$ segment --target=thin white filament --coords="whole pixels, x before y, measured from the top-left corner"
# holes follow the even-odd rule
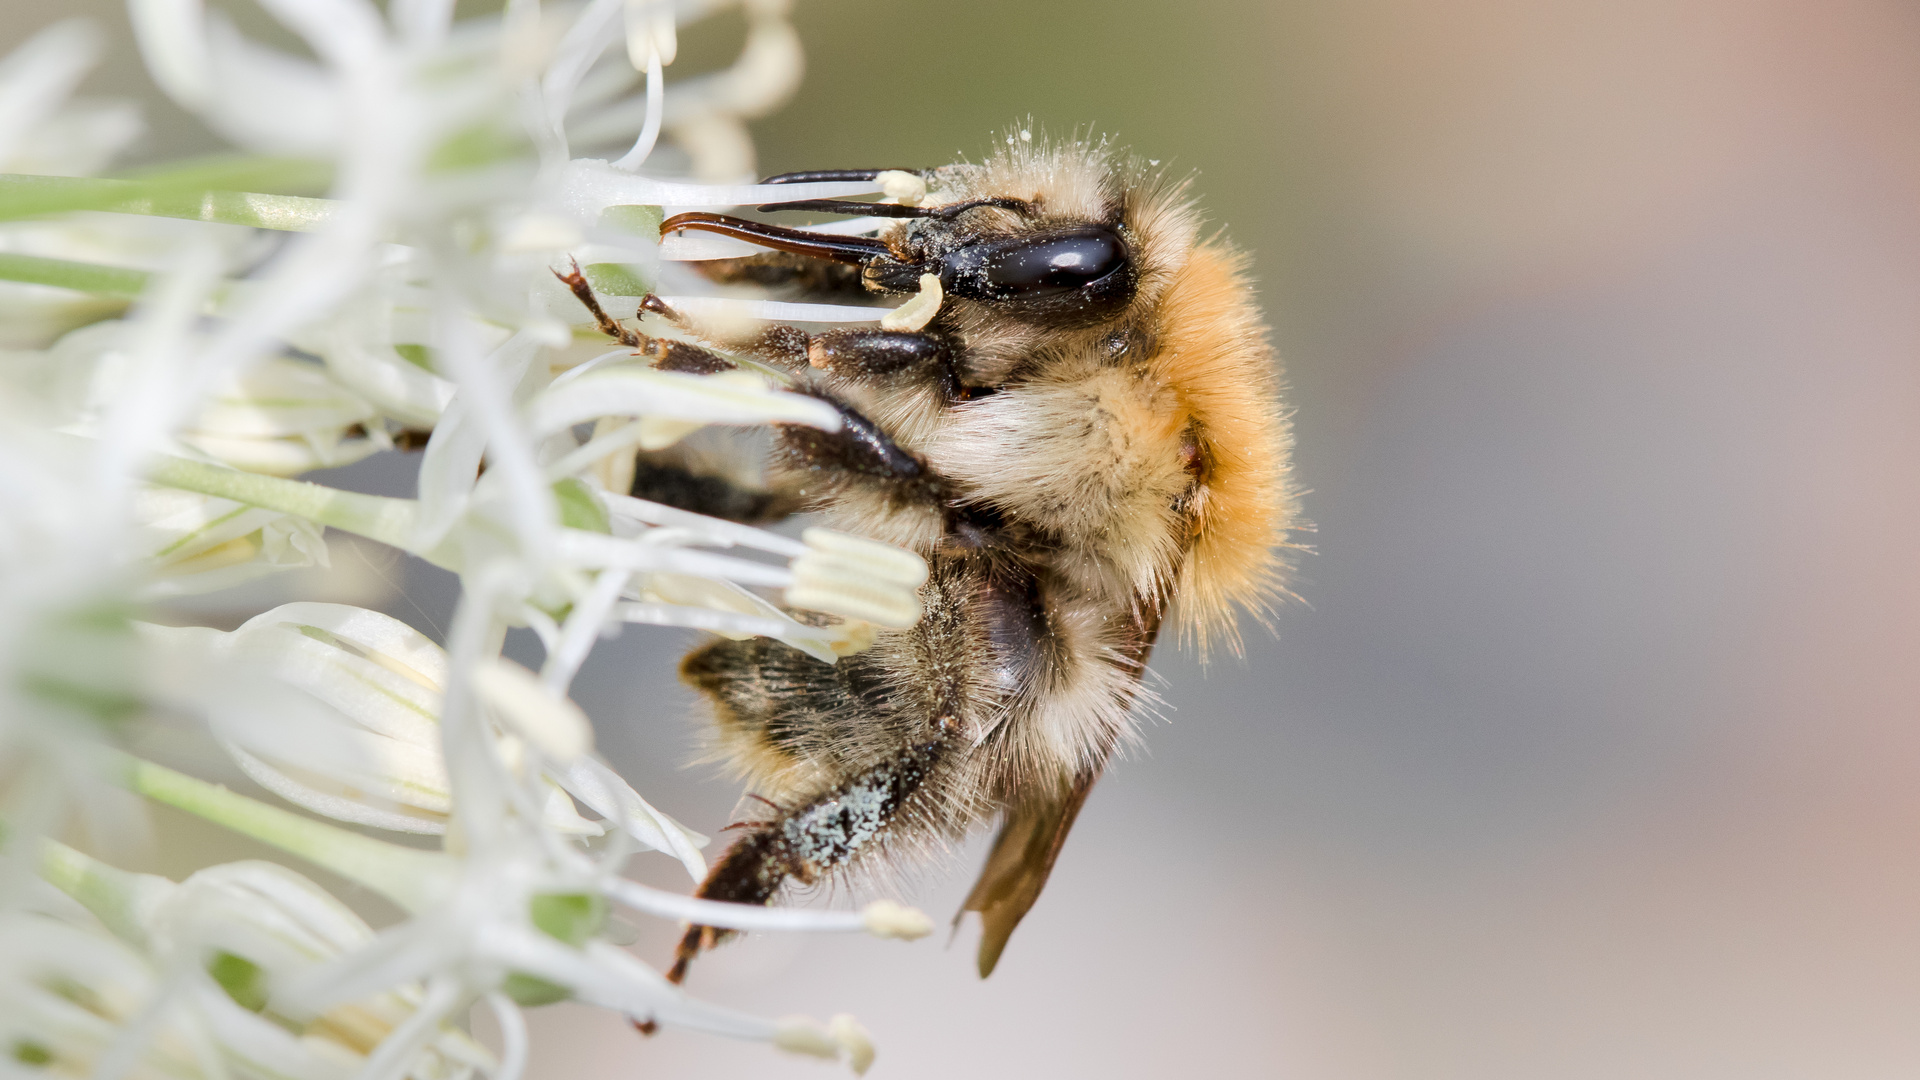
[[[563,559],[582,567],[676,573],[733,581],[743,584],[784,588],[792,584],[794,575],[786,568],[694,551],[652,548],[634,541],[578,530],[564,530],[558,538],[558,552]]]
[[[529,1042],[525,1018],[518,1006],[500,992],[486,994],[485,999],[500,1030],[502,1052],[499,1064],[491,1073],[492,1080],[520,1080],[528,1060]]]
[[[647,69],[647,107],[643,127],[632,149],[618,161],[614,163],[615,167],[629,171],[636,171],[651,154],[660,133],[664,111],[664,93],[661,57],[657,48],[650,48]]]
[[[438,47],[445,42],[453,14],[454,0],[393,0],[389,10],[390,20],[403,41],[408,47],[419,50],[426,50]]]
[[[563,695],[596,641],[630,576],[627,571],[609,570],[601,573],[585,596],[578,599],[564,625],[556,648],[550,652],[541,674],[543,684],[556,695]]]
[[[607,434],[593,439],[546,467],[547,477],[554,480],[575,475],[606,457],[639,444],[648,429],[641,421],[632,421]]]
[[[805,555],[809,549],[804,543],[775,533],[722,519],[713,518],[662,504],[615,493],[601,493],[603,501],[612,515],[651,525],[679,527],[698,532],[712,538],[708,543],[740,546],[790,557]]]
[[[722,928],[753,931],[863,932],[868,928],[863,912],[823,911],[774,907],[700,899],[653,888],[625,879],[615,879],[603,884],[608,899],[642,913]]]
[[[611,42],[613,25],[620,17],[624,0],[594,0],[569,29],[563,38],[540,84],[550,136],[557,141],[558,156],[563,162],[568,156],[564,120],[574,92],[580,81]]]
[[[681,626],[713,632],[780,638],[802,624],[788,625],[774,619],[692,606],[637,602],[625,602],[614,608],[614,617],[622,621],[650,625]]]
[[[399,1080],[406,1076],[416,1057],[437,1035],[439,1027],[459,1005],[462,992],[459,982],[450,976],[437,976],[429,981],[424,997],[412,1015],[395,1028],[377,1047],[359,1074],[358,1080]]]
[[[886,307],[814,304],[715,297],[661,296],[661,300],[697,321],[703,318],[741,318],[780,322],[837,323],[863,323],[878,322],[893,309]]]

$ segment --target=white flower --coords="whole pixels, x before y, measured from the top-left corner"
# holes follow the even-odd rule
[[[144,957],[110,936],[71,925],[44,914],[0,911],[0,1048],[8,1075],[89,1076],[151,1006],[161,979]],[[179,1014],[148,1019],[136,1057],[122,1066],[129,1080],[196,1080],[220,1075],[212,1047]]]
[[[260,509],[240,503],[162,487],[141,486],[131,498],[133,554],[146,561],[153,577],[138,593],[146,599],[226,588],[277,570],[330,565],[322,529],[303,518]]]
[[[211,866],[176,884],[162,877],[120,871],[63,846],[48,843],[45,874],[84,905],[144,962],[132,965],[124,953],[96,940],[81,947],[119,960],[118,984],[109,996],[124,1002],[111,1018],[120,1027],[109,1044],[91,1046],[92,1070],[111,1071],[107,1062],[133,1054],[150,1057],[177,1042],[214,1050],[221,1065],[244,1077],[346,1080],[360,1071],[368,1055],[415,1014],[424,996],[419,985],[398,985],[316,1014],[289,1009],[279,999],[278,988],[306,971],[370,944],[376,935],[357,915],[303,876],[276,864],[254,861]],[[489,1055],[461,1031],[446,1026],[431,1034],[406,1065],[412,1080],[454,1080],[492,1063]],[[157,1022],[173,1035],[157,1039],[149,1026]],[[74,928],[52,932],[75,941]],[[70,1050],[63,1065],[79,1064]]]
[[[285,698],[274,698],[232,675],[219,684],[230,692],[221,701],[200,701],[237,763],[256,782],[291,802],[334,819],[407,833],[444,834],[452,801],[438,721],[448,668],[445,651],[410,627],[384,614],[336,604],[294,603],[268,611],[229,634],[190,628],[146,627],[147,635],[166,643],[174,666],[212,661],[299,693],[310,708],[292,721]],[[604,764],[570,759],[547,771],[542,819],[558,832],[587,836],[602,834],[603,826],[580,817],[565,789],[578,788],[583,801],[622,826],[639,844],[676,855],[696,878],[704,874],[700,836],[652,808]],[[519,741],[543,705],[575,737],[585,718],[569,714],[563,698],[528,706],[513,667],[502,662],[480,673],[496,687],[487,695],[503,720],[524,726],[520,737],[494,727],[495,750],[510,767],[527,762]]]
[[[493,1080],[514,1080],[527,1057],[519,1006],[564,998],[866,1065],[872,1043],[853,1020],[770,1022],[691,999],[601,933],[607,907],[737,929],[833,929],[912,939],[932,929],[920,913],[882,902],[856,913],[712,904],[643,887],[618,875],[636,846],[669,852],[700,877],[699,838],[654,809],[592,753],[591,727],[567,689],[594,644],[632,621],[774,637],[828,662],[918,618],[925,563],[907,552],[816,528],[793,540],[605,491],[609,462],[711,425],[801,424],[836,430],[838,411],[750,372],[702,378],[655,371],[623,352],[575,344],[585,313],[549,271],[571,254],[621,290],[711,291],[663,250],[655,234],[664,209],[876,193],[916,198],[903,181],[754,186],[745,125],[791,92],[801,65],[784,0],[743,0],[749,34],[739,62],[706,78],[666,81],[678,44],[675,12],[724,6],[605,0],[559,9],[515,1],[502,16],[452,22],[452,4],[421,0],[261,0],[304,47],[300,55],[252,42],[196,0],[132,0],[141,50],[158,85],[270,174],[289,156],[330,175],[327,200],[229,192],[180,201],[179,178],[147,180],[82,213],[0,230],[0,253],[41,245],[0,272],[63,287],[126,317],[9,358],[0,375],[0,491],[16,515],[0,531],[0,744],[115,768],[136,792],[222,823],[379,890],[408,913],[375,935],[298,875],[251,864],[208,869],[182,883],[127,886],[137,909],[100,916],[143,951],[145,1020],[123,1011],[107,1026],[163,1074],[301,1076],[442,1077],[479,1063],[447,1025],[477,1000],[494,1010],[507,1041]],[[333,605],[287,604],[231,632],[131,628],[130,602],[325,559],[324,527],[388,543],[459,574],[463,592],[444,649],[387,616]],[[356,824],[442,836],[438,853],[391,844],[104,749],[151,702],[203,716],[246,773],[300,808]],[[46,125],[89,56],[79,31],[60,31],[1,76],[0,151]],[[413,499],[368,497],[290,478],[382,449],[399,432],[430,432]],[[701,319],[881,320],[886,312],[691,296],[673,300]],[[538,673],[502,661],[505,632],[530,625],[547,648]],[[932,291],[892,317],[909,325],[938,306]],[[148,1038],[178,1018],[189,1054]],[[613,162],[573,158],[574,146],[627,147]],[[23,832],[44,833],[59,799],[48,796]],[[99,1045],[70,1059],[112,1073]],[[644,165],[727,186],[639,174]]]

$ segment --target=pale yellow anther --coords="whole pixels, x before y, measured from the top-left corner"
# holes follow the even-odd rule
[[[828,1032],[845,1051],[848,1065],[856,1075],[863,1075],[872,1064],[876,1054],[870,1033],[850,1014],[841,1013],[832,1017],[828,1024]]]
[[[793,584],[786,590],[785,600],[790,606],[835,614],[901,630],[916,624],[922,613],[916,589],[926,580],[927,568],[923,559],[909,551],[851,535],[817,527],[805,530],[801,535],[809,550],[792,561]]]
[[[475,669],[474,679],[478,689],[499,716],[526,740],[556,762],[570,762],[590,750],[592,745],[592,727],[585,714],[573,702],[550,691],[528,670],[504,659]]]
[[[877,627],[873,624],[859,619],[849,619],[832,628],[833,634],[826,642],[827,646],[834,655],[844,657],[855,655],[871,647],[877,639]]]
[[[938,312],[944,300],[944,294],[939,278],[932,274],[921,274],[919,280],[920,290],[915,296],[882,317],[880,325],[883,329],[916,332],[924,328]]]
[[[627,0],[625,7],[626,41],[630,62],[636,71],[645,72],[649,65],[650,53],[657,52],[662,67],[672,65],[677,52],[677,34],[671,5],[660,0]]]
[[[838,1058],[842,1049],[841,1043],[820,1028],[813,1019],[803,1016],[791,1016],[778,1019],[773,1045],[784,1050],[832,1060]]]
[[[926,196],[928,188],[925,179],[918,174],[901,170],[886,170],[879,173],[875,179],[880,184],[882,194],[903,205],[918,205]]]
[[[819,527],[809,527],[802,532],[800,540],[815,552],[858,565],[879,580],[915,587],[925,582],[929,573],[925,560],[915,553],[884,543],[840,531]]]
[[[877,937],[904,940],[916,940],[931,933],[934,928],[931,919],[919,910],[890,900],[882,899],[868,904],[862,913],[868,932]]]

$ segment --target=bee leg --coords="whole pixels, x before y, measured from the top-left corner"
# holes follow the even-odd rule
[[[927,170],[906,168],[867,169],[812,170],[792,172],[774,175],[761,181],[762,185],[847,181],[873,181],[883,172],[901,172],[924,176]]]
[[[948,404],[965,397],[954,364],[956,343],[945,334],[864,328],[842,328],[810,336],[805,359],[811,367],[848,380],[873,385],[931,384],[938,389]]]
[[[637,456],[630,494],[634,497],[713,517],[749,524],[762,524],[783,519],[798,509],[798,501],[789,493],[740,484],[725,477],[696,471],[685,463],[669,459],[664,455],[642,453]]]
[[[871,298],[861,281],[859,267],[812,259],[779,252],[768,252],[759,255],[717,260],[705,260],[687,265],[709,280],[725,284],[744,284],[797,292],[816,302],[825,302],[837,299],[843,302],[860,302]]]
[[[788,479],[801,494],[868,492],[880,496],[897,509],[918,507],[933,511],[945,506],[949,484],[913,454],[898,445],[879,425],[825,391],[816,391],[811,395],[834,406],[841,413],[842,427],[837,433],[796,425],[781,425],[774,453],[775,475]]]
[[[576,260],[570,258],[571,270],[564,274],[554,270],[555,276],[572,291],[575,296],[592,315],[598,328],[604,334],[630,347],[641,348],[650,341],[645,336],[623,327],[604,310]]]
[[[875,845],[929,775],[946,749],[945,739],[937,738],[906,750],[817,795],[807,803],[745,833],[714,866],[696,894],[704,899],[766,905],[788,881],[813,884]],[[679,984],[697,955],[731,936],[731,931],[694,924],[683,935],[667,978]]]
[[[804,331],[792,326],[774,324],[747,336],[714,341],[719,345],[774,366],[790,370],[803,370],[806,366],[809,337]],[[694,336],[712,340],[694,321],[656,295],[649,294],[641,299],[639,308],[641,312],[658,316],[682,331]]]
[[[945,334],[921,331],[898,331],[873,328],[842,328],[811,335],[795,327],[775,324],[743,339],[726,341],[725,345],[774,366],[797,371],[813,369],[852,381],[869,384],[933,383],[950,403],[965,396],[954,367],[956,343]],[[640,310],[663,318],[692,335],[701,333],[693,322],[657,296],[651,294],[641,300]]]
[[[653,367],[660,370],[702,374],[712,374],[738,368],[734,362],[695,345],[648,336],[622,326],[605,311],[575,260],[569,273],[554,273],[568,287],[594,318],[597,327],[603,334],[637,350],[638,354],[651,358]],[[642,301],[639,311],[649,311],[644,300],[658,300],[650,295]],[[671,311],[665,304],[658,304],[661,309]]]

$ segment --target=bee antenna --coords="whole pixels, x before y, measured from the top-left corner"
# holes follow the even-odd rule
[[[903,172],[921,176],[925,176],[926,170],[912,169],[853,169],[849,170],[822,170],[800,171],[779,174],[760,180],[761,185],[825,182],[852,182],[873,181],[885,172]]]
[[[706,212],[689,212],[673,216],[661,224],[661,235],[684,229],[713,232],[784,252],[841,263],[863,265],[872,260],[889,256],[890,251],[885,242],[875,238],[833,235],[794,229]]]
[[[1032,215],[1034,203],[1014,198],[997,197],[971,200],[934,207],[915,206],[887,203],[867,203],[843,200],[807,200],[784,203],[768,203],[756,207],[760,212],[799,211],[862,215],[887,218],[931,218],[941,220],[952,220],[964,212],[981,207],[996,207],[1012,210],[1023,215]]]

